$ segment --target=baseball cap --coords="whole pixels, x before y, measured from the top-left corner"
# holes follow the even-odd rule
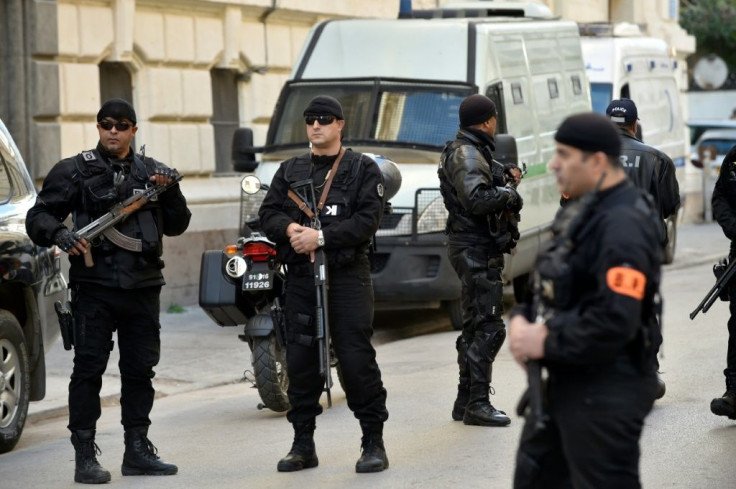
[[[629,99],[620,99],[611,101],[606,110],[606,114],[611,120],[611,121],[619,124],[626,123],[630,123],[638,120],[638,111],[634,102]]]

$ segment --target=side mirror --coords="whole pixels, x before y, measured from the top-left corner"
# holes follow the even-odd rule
[[[518,154],[516,141],[514,137],[508,134],[497,134],[495,137],[495,146],[494,159],[503,164],[508,164],[510,163],[518,165]]]
[[[251,172],[255,170],[258,165],[255,155],[255,149],[253,146],[253,131],[248,128],[239,128],[235,130],[232,141],[231,157],[232,157],[234,170],[240,172]]]
[[[247,194],[252,195],[258,192],[262,187],[264,190],[268,190],[268,186],[261,183],[258,177],[252,175],[248,175],[242,179],[241,184],[241,188],[243,192]]]

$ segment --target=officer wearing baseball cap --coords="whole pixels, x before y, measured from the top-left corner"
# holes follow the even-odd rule
[[[512,311],[509,325],[510,349],[516,361],[522,366],[529,360],[539,361],[549,374],[539,419],[533,409],[521,409],[526,418],[518,451],[514,484],[515,489],[574,487],[578,489],[639,488],[639,442],[644,421],[653,404],[657,390],[655,350],[650,346],[659,308],[660,249],[650,244],[657,240],[658,213],[627,177],[619,159],[621,144],[617,128],[602,114],[584,113],[566,118],[557,130],[555,154],[549,164],[561,192],[571,196],[571,202],[560,210],[553,223],[553,238],[545,243],[535,265],[534,298]]]
[[[671,159],[663,152],[651,146],[644,144],[636,135],[640,132],[638,112],[636,104],[630,99],[612,100],[605,111],[608,116],[619,128],[622,146],[620,158],[623,167],[627,175],[635,185],[650,194],[660,214],[660,221],[661,243],[663,247],[663,258],[666,263],[672,262],[674,249],[668,256],[668,241],[666,220],[674,218],[680,205],[680,197],[679,186],[675,172],[675,166]],[[660,388],[657,399],[665,395],[665,384],[662,378],[658,378]],[[657,350],[661,344],[661,337],[656,340]]]

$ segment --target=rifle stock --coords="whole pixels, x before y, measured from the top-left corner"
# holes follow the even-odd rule
[[[733,259],[724,272],[716,281],[714,285],[705,296],[696,308],[689,315],[690,319],[693,320],[701,310],[705,314],[709,309],[718,297],[723,289],[727,286],[730,280],[736,272],[736,259]]]

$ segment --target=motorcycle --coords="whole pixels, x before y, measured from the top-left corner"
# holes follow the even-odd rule
[[[199,304],[211,319],[220,326],[233,326],[244,325],[244,332],[238,337],[249,345],[255,384],[262,402],[257,405],[258,409],[266,408],[282,413],[290,408],[287,393],[289,383],[286,366],[285,324],[282,309],[285,305],[285,268],[277,259],[275,245],[258,231],[258,210],[269,187],[253,175],[248,175],[241,180],[241,208],[240,213],[241,235],[235,244],[226,246],[224,250],[208,250],[203,252],[200,272],[199,295]],[[395,195],[401,184],[401,175],[395,163],[382,156],[369,154],[377,163],[383,174],[385,183],[384,199],[389,210],[388,199]],[[345,390],[343,378],[339,363],[330,344],[331,367],[335,368],[340,386]]]
[[[234,245],[227,245],[224,250],[208,250],[203,253],[201,270],[199,303],[211,319],[221,326],[231,326],[244,325],[243,334],[237,336],[249,346],[255,384],[262,402],[257,405],[258,409],[267,408],[277,412],[287,411],[290,407],[287,395],[288,383],[284,329],[282,313],[285,279],[283,267],[276,259],[275,245],[257,230],[258,224],[257,218],[244,222],[241,236]],[[245,195],[254,195],[269,188],[253,176],[246,176],[240,184]]]

